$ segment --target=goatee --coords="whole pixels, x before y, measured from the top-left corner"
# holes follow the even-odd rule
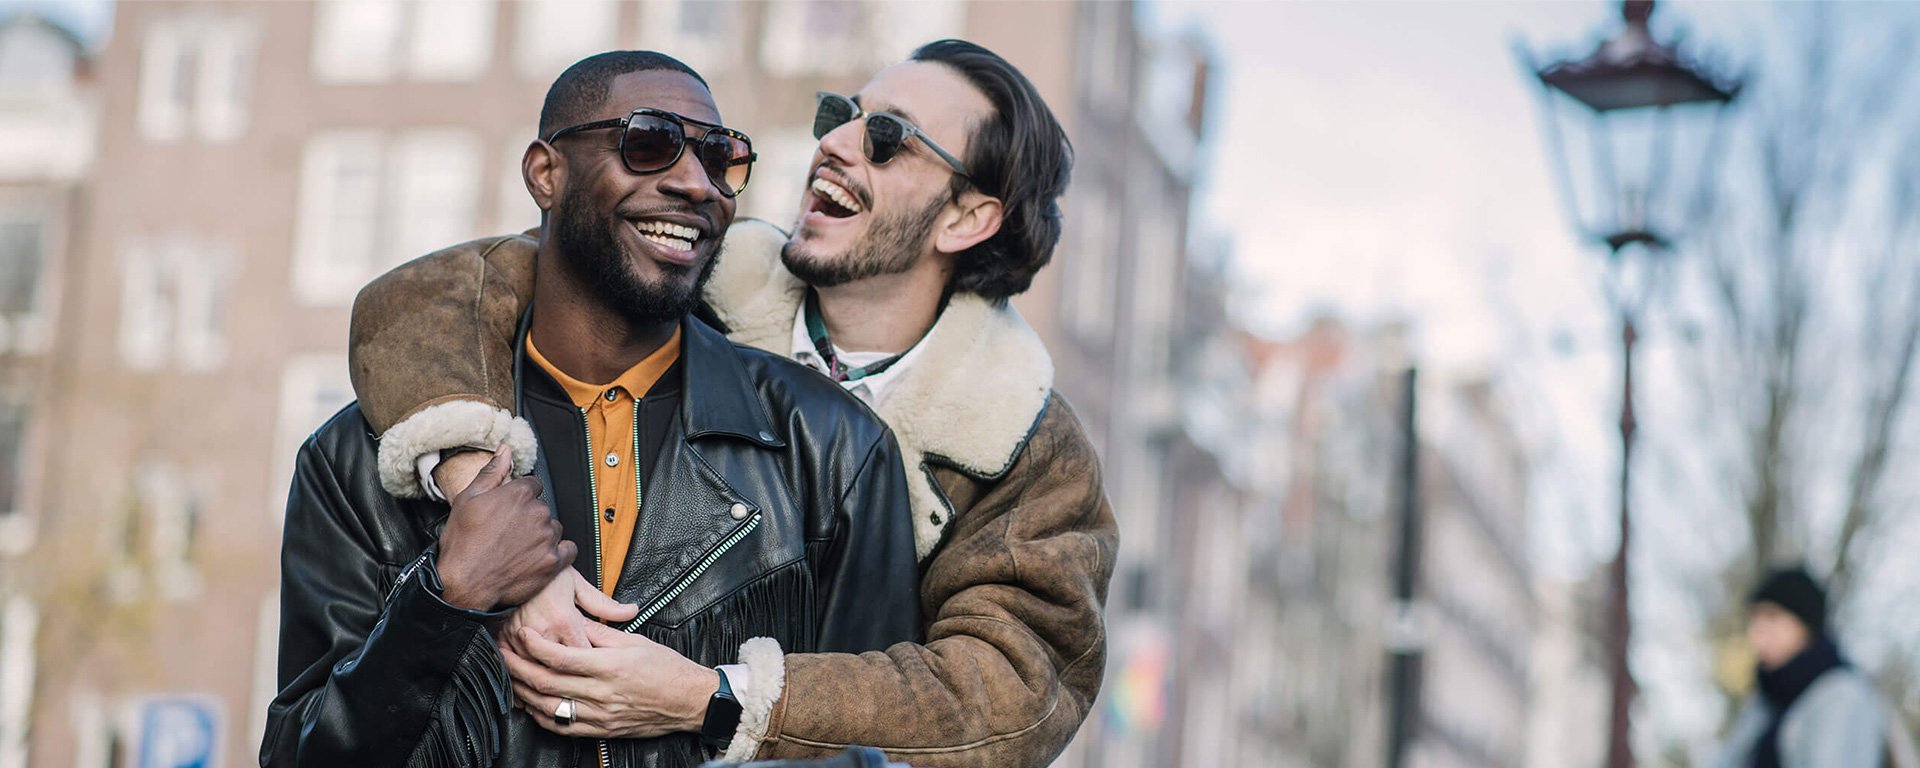
[[[947,196],[940,195],[918,210],[909,210],[882,216],[875,213],[866,235],[839,258],[811,251],[798,239],[802,226],[797,222],[794,228],[795,236],[782,249],[782,261],[788,271],[810,286],[831,287],[868,278],[904,272],[915,265],[940,212],[947,202]]]
[[[632,324],[654,324],[676,321],[695,308],[719,258],[717,253],[705,261],[692,281],[683,279],[692,267],[659,263],[664,279],[650,282],[636,273],[632,264],[645,256],[628,252],[615,237],[609,225],[624,226],[624,222],[613,216],[596,216],[591,212],[583,187],[569,188],[551,214],[553,233],[563,266],[584,289]]]

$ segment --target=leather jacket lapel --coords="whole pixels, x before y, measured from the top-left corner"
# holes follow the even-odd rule
[[[559,385],[537,365],[527,359],[525,341],[533,314],[530,308],[523,316],[515,346],[516,411],[531,423],[539,440],[534,472],[542,485],[542,495],[562,524],[564,538],[576,544],[577,552],[574,567],[592,583],[600,584],[600,572],[595,543],[596,519],[589,500],[591,477],[585,462],[585,436],[578,411],[568,400]]]

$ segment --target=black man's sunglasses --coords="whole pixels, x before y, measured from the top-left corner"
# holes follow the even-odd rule
[[[549,144],[566,134],[617,127],[622,129],[619,150],[623,163],[630,172],[643,175],[663,171],[674,165],[688,145],[694,145],[695,156],[718,191],[729,199],[744,190],[750,178],[752,164],[757,158],[746,135],[738,131],[657,109],[640,108],[626,117],[592,122],[560,129],[546,139]],[[688,125],[707,129],[696,137],[685,131]]]

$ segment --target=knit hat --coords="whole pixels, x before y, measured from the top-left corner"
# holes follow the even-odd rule
[[[1772,571],[1751,594],[1750,605],[1765,602],[1778,606],[1796,617],[1815,634],[1823,634],[1826,627],[1826,598],[1823,588],[1802,568],[1794,567]]]

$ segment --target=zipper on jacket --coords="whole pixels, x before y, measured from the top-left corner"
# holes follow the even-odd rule
[[[633,633],[645,622],[682,594],[705,572],[709,569],[728,551],[758,527],[761,521],[761,514],[756,513],[698,562],[692,570],[638,614],[634,620],[622,627],[622,631]],[[600,768],[611,768],[609,741],[601,740],[597,744]]]
[[[686,575],[637,614],[636,618],[621,628],[626,632],[633,632],[691,587],[692,583],[708,570],[727,552],[754,531],[763,519],[760,513],[756,513],[724,539],[692,568]]]
[[[589,511],[592,524],[596,568],[595,587],[604,591],[604,565],[600,518],[602,513],[598,491],[591,431],[587,409],[579,408],[582,423],[586,464],[589,476],[589,485],[591,506]]]
[[[640,446],[641,416],[640,400],[636,397],[633,402],[631,465],[633,464],[636,494],[636,511],[640,508],[644,500]],[[596,746],[601,768],[610,768],[610,746],[607,740],[598,740]],[[597,517],[600,513],[596,487],[595,492],[594,512]],[[596,520],[596,550],[599,551],[599,524]],[[589,455],[590,474],[593,457]],[[585,419],[585,409],[582,409],[583,423]]]
[[[392,586],[383,602],[390,602],[401,587],[427,559],[429,552],[423,552],[404,568]]]
[[[589,482],[591,506],[589,511],[593,529],[596,567],[595,587],[604,591],[605,572],[601,528],[602,510],[598,493],[595,465],[597,458],[594,454],[588,412],[585,407],[579,408],[582,423]],[[602,768],[610,768],[610,758],[608,741],[598,740],[596,744],[598,763]]]

